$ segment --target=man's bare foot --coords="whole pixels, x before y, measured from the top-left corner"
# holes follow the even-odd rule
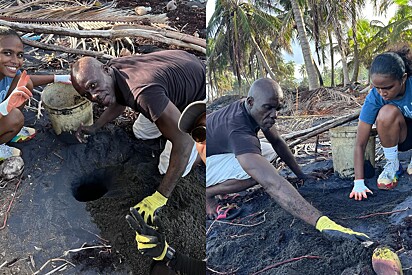
[[[217,215],[216,209],[218,205],[218,201],[213,197],[207,197],[206,195],[206,213],[207,219],[213,220],[214,219],[218,216]]]

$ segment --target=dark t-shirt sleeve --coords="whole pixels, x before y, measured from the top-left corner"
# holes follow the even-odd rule
[[[137,103],[140,108],[140,112],[147,118],[153,122],[157,120],[165,109],[169,101],[170,101],[165,92],[163,88],[159,85],[150,85],[145,88],[142,92],[140,92],[136,100]]]
[[[232,150],[236,157],[237,156],[248,153],[262,154],[261,153],[260,143],[257,137],[251,133],[245,133],[245,132],[241,130],[239,131],[232,131],[229,135],[229,145]]]

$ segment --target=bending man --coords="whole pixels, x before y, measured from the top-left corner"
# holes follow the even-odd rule
[[[304,199],[290,183],[278,174],[274,166],[262,156],[261,146],[257,134],[260,129],[279,156],[292,170],[298,177],[303,179],[307,177],[301,170],[287,145],[278,133],[274,125],[277,117],[277,112],[283,104],[283,93],[277,82],[267,78],[263,78],[255,81],[250,88],[247,99],[235,102],[207,116],[207,143],[208,148],[206,162],[206,210],[209,218],[215,218],[217,202],[214,196],[242,191],[259,183],[274,200],[284,209],[293,215],[314,226],[320,231],[332,236],[342,237],[354,240],[367,240],[368,236],[340,226],[325,216]]]

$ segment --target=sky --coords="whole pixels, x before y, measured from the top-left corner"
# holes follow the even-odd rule
[[[377,20],[382,21],[385,25],[391,17],[395,14],[396,9],[396,5],[392,5],[389,9],[386,15],[378,15],[371,12],[373,8],[372,4],[368,1],[363,11],[362,17],[369,20]],[[298,72],[300,65],[304,63],[301,49],[299,43],[293,43],[292,45],[293,55],[291,55],[284,53],[283,57],[284,57],[285,61],[294,61],[296,65],[295,68],[295,79],[302,79],[302,75]],[[209,22],[210,18],[214,11],[215,7],[215,0],[208,0],[206,7],[206,22]],[[314,51],[314,46],[315,45],[311,44],[312,51]],[[338,56],[335,60],[338,60]]]

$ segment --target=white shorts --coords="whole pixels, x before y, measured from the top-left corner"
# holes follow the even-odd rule
[[[133,132],[136,138],[139,139],[145,140],[154,139],[159,137],[162,135],[160,131],[157,127],[155,123],[152,122],[143,115],[141,114],[140,113],[134,124],[133,125]]]
[[[214,155],[206,158],[206,188],[223,182],[232,179],[240,180],[249,179],[250,177],[243,169],[236,158],[234,154],[230,153],[224,154]],[[270,143],[261,140],[261,144],[262,156],[266,158],[269,161],[273,161],[277,155]]]
[[[135,122],[133,126],[133,132],[136,138],[144,140],[153,139],[160,137],[162,135],[160,131],[157,127],[156,124],[147,119],[146,117],[140,114]],[[167,141],[164,149],[160,156],[159,161],[158,169],[161,175],[165,174],[168,168],[169,164],[172,147],[172,143],[169,141]],[[186,176],[191,170],[194,163],[198,155],[195,144],[193,141],[193,146],[189,160],[185,170],[182,177]]]

